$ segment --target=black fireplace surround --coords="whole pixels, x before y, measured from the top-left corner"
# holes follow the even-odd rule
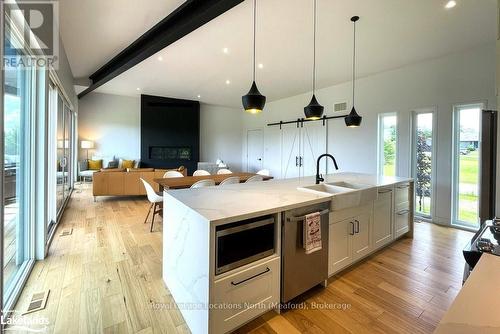
[[[196,170],[199,159],[200,105],[198,101],[194,101],[161,97],[146,95],[141,95],[141,167],[164,168],[176,168],[182,165],[186,167],[190,176]]]

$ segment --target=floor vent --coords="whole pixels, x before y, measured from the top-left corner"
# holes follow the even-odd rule
[[[50,290],[46,290],[48,291],[33,294],[29,305],[28,306],[27,310],[23,315],[37,311],[41,310],[45,308]]]
[[[66,229],[61,232],[60,236],[67,236],[72,234],[73,230],[73,228],[69,228],[71,229]]]

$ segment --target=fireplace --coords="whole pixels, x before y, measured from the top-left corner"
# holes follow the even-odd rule
[[[199,160],[199,130],[200,126],[199,113],[199,102],[146,95],[141,95],[141,167],[166,168],[175,168],[181,165],[186,166],[190,175],[197,167],[197,163]]]

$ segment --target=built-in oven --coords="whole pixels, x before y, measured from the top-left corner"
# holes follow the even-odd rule
[[[217,226],[215,233],[215,256],[216,274],[220,274],[271,255],[275,253],[276,232],[274,216],[264,216],[233,223]]]

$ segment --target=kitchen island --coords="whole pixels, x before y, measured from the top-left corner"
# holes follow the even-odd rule
[[[325,176],[324,185],[315,186],[315,177],[309,177],[194,189],[164,191],[163,261],[163,278],[192,333],[222,333],[231,331],[263,313],[279,306],[282,280],[281,273],[281,235],[283,214],[288,211],[308,207],[325,207],[329,228],[323,238],[323,247],[328,250],[328,277],[404,235],[412,237],[413,225],[413,181],[407,178],[387,177],[354,173],[338,173]],[[257,226],[262,234],[239,240],[242,255],[247,249],[263,247],[247,257],[253,261],[231,261],[231,254],[223,254],[219,249],[239,246],[230,240],[220,241],[242,225]]]

